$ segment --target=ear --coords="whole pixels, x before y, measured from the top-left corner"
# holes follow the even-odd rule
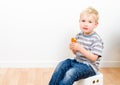
[[[98,23],[95,23],[94,27],[95,29],[98,25]]]
[[[95,25],[97,26],[95,27],[97,27],[99,23],[97,21]]]

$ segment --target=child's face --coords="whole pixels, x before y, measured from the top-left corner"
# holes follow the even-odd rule
[[[80,28],[82,32],[83,30],[84,34],[88,35],[92,33],[94,31],[94,27],[95,29],[98,24],[95,20],[94,15],[92,14],[87,14],[83,13],[85,14],[81,14],[80,19],[79,23],[80,21]]]

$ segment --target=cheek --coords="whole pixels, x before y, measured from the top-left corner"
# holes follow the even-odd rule
[[[79,26],[82,27],[84,25],[81,23],[79,23]]]
[[[94,26],[90,26],[89,29],[92,30],[96,27]]]
[[[95,25],[93,24],[89,24],[90,29],[91,28],[94,28]]]
[[[80,29],[82,29],[84,27],[81,25],[79,25]]]

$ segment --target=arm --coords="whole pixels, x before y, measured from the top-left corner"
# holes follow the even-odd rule
[[[81,53],[88,59],[92,62],[93,62],[99,57],[97,55],[93,54],[92,53],[88,51],[79,44],[77,43],[72,43],[71,42],[70,47],[71,50],[76,52],[77,51]]]

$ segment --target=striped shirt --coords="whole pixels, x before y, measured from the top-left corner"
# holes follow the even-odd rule
[[[91,33],[93,34],[88,35],[84,35],[82,31],[81,33],[80,33],[76,35],[77,43],[78,43],[84,47],[85,49],[93,54],[98,55],[98,59],[93,63],[88,59],[85,57],[84,56],[84,55],[79,52],[76,52],[76,58],[75,56],[76,61],[81,62],[83,62],[89,64],[93,67],[93,69],[97,71],[98,70],[100,61],[102,56],[103,44],[102,40],[99,35],[95,32]]]

